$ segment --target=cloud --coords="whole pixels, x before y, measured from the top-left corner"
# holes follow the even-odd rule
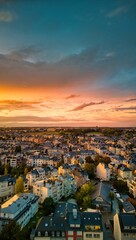
[[[68,99],[79,97],[81,95],[72,94],[68,96],[65,98]]]
[[[9,22],[13,21],[14,18],[13,13],[6,11],[0,11],[0,22]]]
[[[127,102],[136,101],[136,98],[133,98],[125,100],[125,102]]]
[[[11,60],[14,61],[24,61],[32,63],[36,62],[38,57],[39,57],[39,54],[43,51],[40,48],[34,45],[32,45],[30,46],[16,50],[15,50],[10,53],[6,55],[6,58]]]
[[[136,110],[136,106],[131,106],[133,107],[121,107],[115,108],[115,111],[121,111],[132,110]]]
[[[127,85],[127,89],[134,90],[135,82],[135,71],[133,74],[133,69],[135,68],[135,60],[133,57],[134,53],[130,51],[125,54],[129,57],[125,58],[123,51],[118,58],[118,54],[111,54],[107,55],[113,57],[105,57],[105,53],[102,53],[100,49],[95,47],[93,48],[87,48],[83,50],[77,54],[72,54],[68,57],[66,57],[60,61],[54,62],[29,61],[36,59],[37,54],[39,54],[37,48],[35,49],[33,45],[32,47],[27,48],[14,51],[10,54],[4,55],[0,53],[0,62],[1,86],[31,88],[31,87],[35,88],[40,87],[49,89],[55,88],[56,90],[67,89],[74,91],[78,89],[83,89],[90,90],[92,86],[92,90],[95,86],[95,91],[99,85],[106,89],[112,87],[112,89],[116,89],[121,87],[121,89]],[[122,69],[131,70],[132,74],[128,74],[127,79],[122,83],[122,77],[120,82],[115,79],[120,78],[120,72]],[[101,61],[97,61],[104,56],[105,58]],[[27,58],[27,61],[23,60]],[[126,72],[124,74],[126,77]]]
[[[126,13],[128,10],[125,6],[121,6],[123,7],[119,7],[109,12],[106,16],[110,18],[118,16]]]
[[[43,102],[41,101],[26,101],[10,100],[0,100],[0,110],[8,110],[12,111],[15,110],[30,109],[34,109],[38,107],[37,105],[41,104]]]
[[[78,111],[82,110],[87,107],[90,106],[102,104],[106,103],[103,101],[101,101],[97,103],[93,102],[88,103],[84,103],[69,111]]]
[[[41,123],[40,122],[44,123],[49,122],[49,123],[54,122],[56,123],[61,122],[75,122],[84,121],[86,120],[75,118],[69,119],[64,116],[52,116],[46,117],[32,116],[28,115],[30,116],[0,116],[0,122],[7,123],[16,121],[17,122],[37,122]]]

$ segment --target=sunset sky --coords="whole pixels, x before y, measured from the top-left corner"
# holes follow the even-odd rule
[[[21,126],[69,126],[78,127],[82,126],[87,127],[95,126],[120,127],[132,127],[136,126],[136,0],[0,0],[0,127]]]

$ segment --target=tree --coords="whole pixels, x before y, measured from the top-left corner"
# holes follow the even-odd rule
[[[0,239],[5,240],[10,240],[8,239],[13,240],[20,240],[20,226],[17,224],[15,220],[13,220],[11,221],[3,227],[3,228],[0,235]]]
[[[113,201],[115,197],[114,192],[110,191],[109,193],[109,197],[111,200],[111,210],[112,212],[112,207]]]
[[[15,151],[16,153],[20,153],[21,151],[21,146],[19,145],[20,146],[16,146]]]
[[[122,180],[115,180],[113,183],[113,187],[119,191],[119,193],[127,193],[128,191],[127,183]]]
[[[20,175],[16,181],[15,188],[15,192],[16,194],[20,192],[22,192],[20,193],[24,192],[24,182],[22,177]]]
[[[89,178],[93,178],[95,175],[95,167],[94,163],[86,163],[84,168],[88,174],[89,176]]]
[[[28,168],[26,168],[25,167],[24,172],[25,177],[28,172]]]
[[[83,198],[83,203],[82,204],[83,210],[87,210],[85,209],[93,207],[92,206],[92,201],[89,194],[87,195]]]
[[[8,170],[6,166],[4,170],[4,175],[7,175],[8,174]]]
[[[88,156],[85,158],[87,164],[88,163],[94,163],[93,158],[92,160],[91,156]]]
[[[96,167],[100,162],[101,158],[99,154],[97,154],[94,159],[95,161],[94,160]]]
[[[106,156],[102,158],[102,162],[105,162],[103,163],[107,164],[111,162],[110,157],[108,157]]]
[[[46,215],[48,215],[52,213],[55,209],[55,203],[52,197],[47,197],[42,204],[45,216]]]
[[[90,196],[92,191],[94,190],[94,186],[93,182],[88,182],[90,183],[86,183],[82,185],[81,189],[76,192],[75,194],[75,198],[78,204],[79,205],[83,207],[83,209],[87,209],[86,208],[91,206],[92,205],[91,198]]]

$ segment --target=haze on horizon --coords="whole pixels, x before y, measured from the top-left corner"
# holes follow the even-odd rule
[[[124,127],[136,127],[136,30],[136,0],[105,0],[101,1],[85,0],[49,0],[1,0],[0,3],[0,127],[5,126],[10,127],[21,126],[67,126],[78,127],[82,126],[87,127],[91,126]]]

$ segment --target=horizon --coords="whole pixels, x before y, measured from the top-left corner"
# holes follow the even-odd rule
[[[5,128],[26,127],[30,127],[83,128],[107,127],[112,128],[136,128],[136,33],[135,29],[136,23],[136,0],[121,0],[117,1],[113,0],[93,1],[84,0],[74,1],[70,0],[66,1],[31,0],[27,1],[21,0],[2,0],[0,3],[0,108],[0,127]]]

